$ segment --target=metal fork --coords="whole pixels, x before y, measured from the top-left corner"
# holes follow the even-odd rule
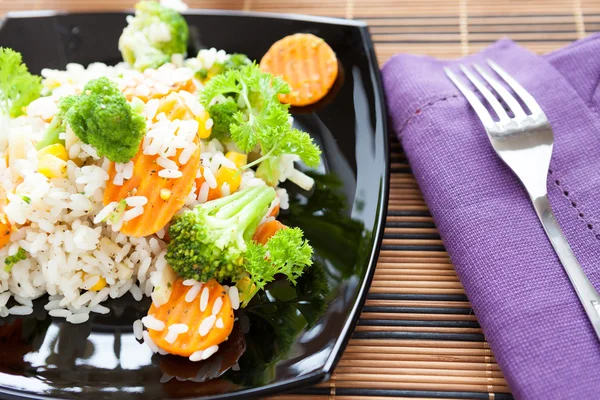
[[[512,94],[494,77],[478,65],[472,65],[477,74],[460,64],[459,68],[491,106],[499,120],[495,121],[484,105],[473,92],[457,76],[450,68],[444,68],[446,74],[468,100],[482,122],[491,143],[496,153],[517,176],[527,191],[544,229],[562,264],[600,341],[600,296],[583,271],[565,237],[552,211],[547,195],[546,181],[553,147],[554,135],[545,113],[534,99],[520,84],[495,62],[488,60],[489,65],[520,98],[530,111],[528,115]],[[510,117],[499,101],[477,75],[481,76],[506,104],[514,116]]]

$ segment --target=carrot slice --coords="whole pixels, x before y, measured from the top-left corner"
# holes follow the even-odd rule
[[[172,354],[188,357],[193,353],[224,342],[229,336],[234,326],[234,315],[230,300],[223,287],[214,279],[204,284],[200,292],[192,302],[185,301],[186,294],[192,287],[183,285],[183,280],[179,279],[172,285],[172,291],[169,302],[157,308],[153,303],[148,313],[165,323],[165,329],[161,331],[149,329],[149,335],[160,348]],[[213,306],[219,297],[222,302],[221,308],[215,315],[217,321],[221,320],[224,326],[220,328],[216,322],[205,336],[201,336],[199,332],[200,326],[205,319],[213,316]],[[186,324],[189,328],[187,332],[178,335],[176,339],[172,344],[165,340],[169,331],[168,327],[174,324]],[[200,308],[202,292],[208,288],[208,302],[203,312]]]
[[[280,222],[276,220],[272,220],[259,225],[253,237],[253,240],[263,245],[267,243],[268,240],[280,230],[286,228],[286,226]]]
[[[170,221],[172,217],[184,204],[187,197],[192,189],[200,161],[200,148],[198,147],[193,155],[183,167],[177,162],[183,175],[179,178],[173,179],[162,178],[157,173],[161,169],[156,163],[157,155],[144,155],[140,145],[140,149],[133,159],[134,169],[132,178],[124,181],[122,187],[112,183],[116,173],[115,164],[111,163],[109,170],[109,178],[104,195],[104,205],[114,201],[118,201],[131,196],[145,196],[148,200],[143,214],[124,223],[120,231],[127,235],[138,237],[150,235],[160,230]],[[178,160],[181,149],[173,159]]]
[[[324,97],[329,91],[335,82],[338,72],[338,65],[336,56],[332,49],[323,39],[311,34],[295,34],[286,37],[274,43],[261,60],[260,65],[262,70],[283,78],[291,87],[290,94],[280,95],[280,101],[296,106],[303,106],[315,103]]]
[[[7,205],[7,196],[4,187],[0,185],[0,248],[2,248],[9,242],[12,231],[12,227],[3,211],[5,206]]]
[[[278,205],[276,205],[273,209],[269,215],[276,218],[279,214],[280,210],[280,206]]]

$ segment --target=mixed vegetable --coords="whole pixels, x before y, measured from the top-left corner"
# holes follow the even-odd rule
[[[321,151],[308,134],[293,127],[288,104],[304,105],[323,97],[335,80],[337,69],[332,67],[335,56],[321,39],[307,35],[289,40],[291,52],[299,46],[315,50],[309,57],[295,59],[298,65],[323,62],[313,72],[310,82],[272,75],[268,70],[278,73],[271,53],[258,66],[245,55],[203,50],[194,58],[185,60],[189,31],[185,18],[181,14],[154,1],[142,1],[136,5],[136,15],[130,18],[118,43],[123,59],[146,80],[166,66],[175,72],[178,65],[192,69],[193,76],[169,85],[132,86],[105,76],[90,80],[80,92],[62,97],[42,136],[36,143],[39,173],[50,179],[67,177],[67,163],[74,158],[68,150],[70,141],[78,140],[83,148],[96,159],[103,157],[109,160],[103,202],[106,207],[93,222],[105,223],[126,236],[141,237],[162,233],[167,244],[165,259],[168,265],[154,288],[153,303],[145,320],[145,339],[159,350],[196,360],[208,358],[230,334],[234,324],[234,310],[245,307],[269,283],[281,276],[293,285],[313,263],[313,250],[300,228],[290,228],[277,221],[281,201],[277,185],[287,180],[306,190],[311,190],[315,180],[294,166],[300,160],[308,167],[318,167]],[[18,52],[0,47],[0,113],[15,118],[24,113],[28,104],[42,95],[41,79],[29,73]],[[218,170],[212,172],[200,155],[216,139],[226,147]],[[5,245],[13,228],[0,212],[0,244]],[[16,254],[6,259],[6,270],[27,256],[27,251],[20,249]],[[244,171],[252,171],[260,184],[242,185]],[[176,132],[170,142],[160,135],[165,129]],[[107,283],[101,277],[90,290],[101,290]],[[190,192],[197,203],[189,205]],[[290,52],[284,61],[294,59]]]

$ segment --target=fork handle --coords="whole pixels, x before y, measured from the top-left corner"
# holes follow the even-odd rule
[[[593,327],[599,340],[600,340],[600,295],[589,280],[576,258],[561,229],[552,211],[547,195],[544,195],[531,200],[533,200],[534,207],[547,235],[561,262],[564,269],[576,292]]]

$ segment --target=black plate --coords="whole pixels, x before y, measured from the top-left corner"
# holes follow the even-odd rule
[[[317,383],[328,378],[340,357],[358,318],[374,271],[383,231],[388,191],[388,150],[384,102],[377,63],[367,28],[362,22],[300,16],[212,11],[190,11],[186,15],[191,31],[190,55],[200,48],[209,47],[248,54],[251,58],[260,59],[274,41],[292,33],[309,32],[321,37],[334,49],[340,61],[340,77],[331,94],[312,108],[293,110],[296,126],[311,133],[323,150],[323,163],[314,173],[318,184],[314,193],[292,191],[292,208],[283,218],[287,224],[302,227],[316,252],[316,266],[293,288],[283,282],[275,282],[269,288],[269,295],[257,298],[249,308],[238,314],[238,323],[228,345],[206,363],[193,363],[174,357],[152,356],[149,350],[133,338],[131,323],[147,311],[148,302],[137,303],[127,296],[111,303],[112,312],[106,316],[95,315],[84,325],[72,325],[47,317],[40,300],[33,316],[23,319],[0,319],[0,392],[13,397],[93,398],[192,398],[205,396],[222,398],[262,396]],[[20,50],[31,71],[39,73],[42,68],[63,68],[70,62],[85,64],[93,62],[117,63],[121,58],[116,45],[125,23],[125,13],[69,14],[37,12],[11,14],[0,24],[0,45]],[[241,371],[227,369],[237,360]]]

